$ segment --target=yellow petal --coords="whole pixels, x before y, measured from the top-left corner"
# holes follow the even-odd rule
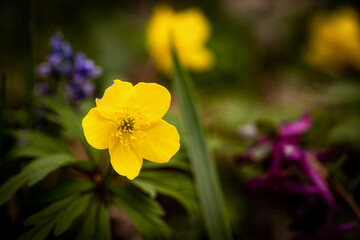
[[[136,146],[136,150],[141,156],[150,161],[160,163],[164,163],[169,161],[174,154],[179,150],[180,146],[180,138],[177,130],[174,126],[169,124],[162,119],[155,124],[144,130],[144,136],[142,140],[142,145]]]
[[[99,112],[97,108],[92,108],[84,118],[82,122],[82,125],[85,137],[89,144],[93,147],[97,149],[105,149],[109,147],[109,142],[110,136],[112,132],[116,131],[116,129],[115,125],[113,125],[111,121],[103,117]]]
[[[98,99],[96,100],[96,104],[100,113],[105,117],[109,119],[113,119],[114,117],[115,112],[117,112],[121,110],[127,102],[129,98],[133,93],[133,87],[131,83],[118,80],[114,80],[114,84],[107,89],[106,89],[102,99]]]
[[[131,146],[125,146],[121,144],[117,143],[118,144],[115,143],[116,139],[112,139],[111,141],[109,150],[110,154],[111,163],[115,171],[119,174],[123,176],[125,176],[129,179],[132,180],[139,175],[140,170],[142,166],[143,160],[133,149]]]
[[[165,115],[169,108],[171,99],[171,96],[168,90],[164,87],[158,84],[154,83],[145,83],[141,82],[134,86],[134,94],[129,98],[129,102],[134,106],[139,107],[140,112],[146,114],[150,119],[150,121],[154,121],[160,119]]]

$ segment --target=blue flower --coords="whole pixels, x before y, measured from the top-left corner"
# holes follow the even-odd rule
[[[38,65],[36,69],[36,72],[39,76],[54,79],[57,83],[60,79],[64,79],[66,82],[67,100],[73,103],[90,96],[94,93],[95,86],[90,80],[100,76],[102,72],[101,68],[95,65],[94,61],[86,58],[85,54],[81,53],[73,53],[72,47],[68,42],[64,41],[61,33],[57,33],[51,37],[49,43],[51,50],[50,54],[47,57],[47,61]]]

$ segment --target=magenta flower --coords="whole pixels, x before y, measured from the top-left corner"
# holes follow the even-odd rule
[[[301,147],[299,141],[301,135],[311,128],[312,122],[311,118],[309,114],[305,114],[298,120],[281,124],[277,130],[277,135],[274,140],[267,137],[262,137],[242,155],[237,158],[238,161],[248,161],[257,157],[262,150],[267,149],[270,156],[270,164],[266,176],[261,178],[257,177],[249,180],[246,184],[248,189],[256,196],[263,198],[279,201],[290,210],[295,217],[293,226],[296,226],[298,222],[303,222],[305,218],[315,211],[321,211],[322,214],[324,234],[335,229],[344,230],[344,232],[353,229],[355,225],[351,223],[344,223],[336,227],[330,227],[334,212],[338,210],[326,180],[319,169],[316,164],[317,160],[315,155],[308,150]]]

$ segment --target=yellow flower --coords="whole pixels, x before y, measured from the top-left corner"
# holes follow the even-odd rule
[[[360,24],[358,15],[352,8],[344,8],[332,13],[320,13],[314,17],[314,18],[310,23],[310,37],[308,45],[304,55],[306,62],[315,67],[331,73],[338,71],[350,66],[355,68],[360,69]]]
[[[193,8],[175,13],[169,6],[163,5],[158,5],[154,10],[153,14],[150,19],[147,28],[147,43],[149,51],[154,61],[156,67],[161,71],[166,74],[172,73],[172,67],[171,46],[174,45],[182,64],[189,69],[196,71],[204,71],[212,67],[214,60],[214,56],[204,45],[210,34],[210,24],[204,15],[199,9]]]
[[[117,173],[126,177],[131,180],[138,176],[143,163],[143,158],[158,163],[166,163],[179,150],[180,144],[179,142],[180,138],[176,128],[161,119],[166,113],[170,105],[171,95],[167,89],[155,83],[139,83],[134,86],[131,83],[118,80],[114,80],[114,84],[106,90],[102,99],[96,99],[96,107],[92,108],[84,118],[82,122],[85,137],[89,144],[97,149],[105,149],[109,148],[111,163]]]

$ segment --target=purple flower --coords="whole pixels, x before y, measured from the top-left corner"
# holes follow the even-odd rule
[[[282,124],[278,128],[278,133],[275,139],[262,138],[241,156],[237,159],[246,160],[257,159],[256,152],[264,146],[270,146],[270,164],[266,176],[262,178],[257,177],[249,180],[246,185],[252,194],[261,198],[271,199],[282,202],[296,217],[295,221],[299,221],[313,212],[321,206],[324,210],[325,215],[322,222],[324,229],[334,229],[329,227],[331,223],[330,218],[336,210],[335,202],[328,185],[318,166],[316,157],[307,150],[301,147],[299,143],[300,136],[308,130],[312,125],[312,121],[309,114],[304,114],[299,120]],[[343,229],[353,229],[354,225],[344,225]],[[342,228],[342,225],[337,226]]]
[[[51,37],[49,43],[51,50],[50,54],[47,57],[47,61],[38,65],[36,69],[36,73],[40,76],[48,78],[52,78],[58,80],[63,77],[70,77],[68,73],[72,71],[68,67],[72,65],[72,60],[73,56],[71,47],[68,42],[64,42],[61,33],[57,33]]]
[[[93,94],[95,87],[91,80],[101,75],[102,71],[100,67],[96,66],[93,60],[87,59],[83,53],[78,53],[74,54],[70,44],[64,41],[61,33],[57,33],[51,37],[49,43],[50,43],[51,51],[47,58],[47,61],[38,65],[35,72],[40,76],[53,79],[57,81],[63,78],[66,82],[67,98],[69,102],[75,103],[79,100],[89,97]]]
[[[310,115],[306,113],[306,114],[303,115],[299,120],[287,123],[280,125],[279,130],[279,135],[284,138],[294,137],[298,137],[305,132],[311,127],[312,123]]]

